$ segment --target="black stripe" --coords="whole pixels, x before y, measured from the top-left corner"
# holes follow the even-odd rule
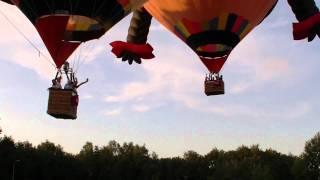
[[[211,30],[209,31],[205,31],[197,34],[193,34],[187,39],[187,43],[192,49],[196,50],[198,47],[210,44],[220,44],[228,46],[232,48],[234,48],[240,41],[240,40],[239,36],[233,33],[228,31],[215,30]]]
[[[209,52],[200,51],[196,51],[197,55],[203,57],[209,57],[211,58],[222,57],[226,55],[229,55],[231,52],[231,50],[225,50],[225,51]]]
[[[239,30],[237,32],[237,33],[240,37],[241,34],[245,29],[248,25],[249,24],[247,20],[243,21],[242,20]]]
[[[28,17],[30,21],[34,23],[40,17],[45,15],[49,15],[58,11],[66,11],[75,15],[80,15],[84,16],[89,17],[98,21],[101,22],[108,20],[112,20],[113,23],[117,22],[123,17],[125,13],[121,5],[115,0],[96,0],[96,7],[91,0],[76,0],[72,1],[64,0],[21,0],[19,7],[24,14]],[[95,10],[97,13],[92,14]],[[96,10],[99,9],[99,11]]]
[[[230,14],[228,17],[227,26],[226,25],[226,30],[231,31],[232,31],[232,29],[234,25],[236,20],[237,20],[238,16],[234,14]]]
[[[65,35],[65,39],[63,40],[72,41],[77,41],[84,42],[93,39],[97,39],[101,37],[105,32],[103,29],[99,29],[101,30],[87,31],[75,31],[69,32],[71,31],[66,31]]]

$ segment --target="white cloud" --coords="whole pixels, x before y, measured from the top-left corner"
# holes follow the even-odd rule
[[[284,112],[280,113],[285,116],[286,116],[287,119],[295,119],[303,117],[313,111],[313,105],[309,102],[300,102],[296,104],[292,107],[293,108],[288,109]]]
[[[51,63],[50,65],[50,60],[42,56],[38,57],[37,52],[33,51],[33,49],[23,48],[16,48],[14,53],[11,55],[10,62],[13,62],[23,67],[33,70],[42,78],[47,79],[51,79],[55,73],[55,68]]]
[[[122,108],[117,108],[115,109],[109,110],[104,113],[106,116],[116,116],[121,114],[122,112]]]
[[[146,112],[150,110],[151,108],[149,105],[139,104],[135,105],[133,105],[132,108],[133,111],[138,112]]]
[[[209,105],[199,108],[200,111],[206,112],[213,113],[221,115],[225,117],[251,117],[248,120],[256,121],[258,118],[261,122],[263,119],[268,120],[276,119],[287,120],[298,119],[305,116],[306,115],[311,112],[312,112],[313,108],[312,104],[308,102],[297,102],[297,103],[275,109],[271,107],[268,108],[264,106],[250,105],[243,105],[231,104],[217,103],[214,107],[210,107]],[[202,108],[205,107],[207,108]]]
[[[106,97],[105,101],[109,103],[113,102],[124,103],[131,103],[138,102],[151,107],[155,102],[165,102],[161,105],[172,103],[173,102],[195,111],[211,113],[228,117],[232,116],[239,117],[237,116],[256,117],[269,117],[271,116],[280,117],[284,116],[279,114],[272,109],[265,109],[265,107],[256,107],[249,105],[244,105],[222,100],[218,97],[208,99],[203,92],[203,80],[206,70],[197,57],[192,51],[178,40],[172,40],[172,44],[163,44],[157,47],[157,57],[153,61],[145,62],[142,66],[143,72],[146,79],[141,81],[136,81],[122,86],[119,91]],[[274,57],[264,56],[263,50],[268,44],[261,45],[256,37],[249,37],[240,45],[230,57],[226,66],[228,72],[231,69],[234,74],[239,74],[243,75],[244,79],[235,78],[237,81],[227,87],[226,91],[227,95],[237,95],[258,90],[263,91],[265,86],[272,82],[277,82],[283,84],[288,80],[295,71],[294,67],[290,65],[288,60],[282,57]],[[296,107],[291,107],[289,111]]]
[[[227,64],[227,67],[233,70],[232,72],[239,75],[244,78],[235,83],[231,84],[230,91],[231,94],[240,94],[247,93],[253,91],[258,90],[265,86],[269,83],[274,82],[285,84],[290,82],[292,79],[292,75],[296,73],[297,69],[294,65],[290,63],[286,56],[281,56],[277,55],[273,56],[269,54],[266,55],[265,51],[268,47],[272,46],[272,42],[266,44],[261,42],[261,38],[255,34],[251,35],[251,34],[241,42],[233,51],[231,55]]]
[[[274,58],[276,59],[267,59],[266,62],[261,63],[256,69],[256,79],[260,80],[261,81],[268,81],[276,79],[283,79],[290,75],[291,75],[292,69],[292,67],[290,67],[288,60],[280,59]]]
[[[106,102],[121,102],[128,101],[141,97],[146,96],[156,89],[153,88],[156,86],[152,86],[155,84],[149,84],[137,82],[134,82],[130,83],[122,89],[121,94],[119,95],[111,96],[107,96],[105,99]]]
[[[156,31],[154,32],[158,31],[162,31],[163,32],[168,30],[166,29],[165,28],[165,27],[159,24],[155,24],[150,27],[150,31]]]
[[[73,54],[69,59],[69,61],[76,61],[76,63],[78,63],[77,61],[80,61],[80,63],[85,64],[90,63],[96,59],[98,55],[100,55],[102,52],[107,51],[106,48],[105,41],[93,40],[81,44],[81,45]]]
[[[271,30],[275,30],[281,28],[285,28],[290,27],[291,29],[292,23],[289,19],[288,21],[288,17],[278,17],[276,20],[268,23],[265,23],[265,28],[267,28]]]
[[[247,91],[252,85],[252,83],[244,81],[240,81],[242,82],[239,82],[235,84],[233,84],[229,91],[229,93],[234,94],[240,94]]]
[[[88,100],[90,100],[94,98],[94,96],[90,94],[85,94],[81,96],[81,99]]]
[[[18,31],[20,31],[29,38],[37,36],[37,33],[35,33],[35,29],[30,21],[24,16],[22,12],[18,10],[19,9],[14,6],[5,4],[6,3],[0,3],[0,11],[1,9],[0,16],[1,22],[3,23],[0,32],[2,35],[1,40],[0,38],[0,43],[10,43],[10,44],[14,42],[25,42],[25,41]],[[16,26],[17,30],[14,26]]]
[[[45,49],[43,44],[40,39],[40,38],[32,24],[29,21],[16,7],[12,6],[8,6],[1,3],[1,10],[8,18],[18,29],[17,31],[8,21],[4,16],[0,17],[1,21],[7,24],[0,29],[0,33],[3,35],[0,41],[0,46],[2,50],[2,56],[1,60],[4,60],[15,63],[21,66],[32,70],[36,72],[41,78],[50,79],[55,72],[55,67],[51,66],[52,60],[46,58],[50,57],[50,56]],[[34,45],[44,53],[46,57],[39,55],[39,52],[35,49],[31,47]],[[20,31],[29,39],[27,40],[18,32]],[[33,43],[31,45],[28,41],[29,40]]]
[[[277,58],[267,58],[262,61],[263,62],[257,63],[255,63],[253,59],[252,64],[247,64],[245,68],[248,71],[244,73],[248,78],[239,82],[232,84],[230,89],[228,93],[233,94],[240,94],[247,93],[254,90],[258,89],[263,86],[266,86],[268,83],[273,82],[285,82],[291,79],[291,77],[294,73],[296,69],[292,66],[290,66],[288,60]]]
[[[201,94],[203,85],[203,74],[198,70],[197,66],[201,66],[200,62],[195,55],[193,60],[189,58],[185,58],[183,54],[174,54],[160,53],[154,61],[145,62],[142,66],[146,80],[132,82],[123,86],[116,94],[107,96],[105,99],[106,102],[111,103],[115,102],[122,103],[142,103],[143,107],[133,107],[133,110],[137,112],[145,112],[150,110],[150,107],[155,108],[163,106],[172,102],[176,102],[189,108],[193,108],[200,105],[200,102],[194,94]],[[170,47],[160,51],[168,52]],[[176,51],[184,51],[181,49],[176,49]]]

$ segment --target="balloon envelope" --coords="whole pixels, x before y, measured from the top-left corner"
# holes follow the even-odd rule
[[[128,14],[135,7],[141,5],[145,1],[141,0],[61,0],[1,0],[3,1],[17,6],[34,25],[39,33],[58,68],[60,68],[62,65],[79,45],[83,42],[99,38],[107,31]]]
[[[186,43],[190,47],[195,51],[202,61],[211,72],[219,72],[231,52],[242,39],[256,26],[265,18],[275,5],[278,0],[149,0],[144,6],[152,16],[153,16],[162,24]]]

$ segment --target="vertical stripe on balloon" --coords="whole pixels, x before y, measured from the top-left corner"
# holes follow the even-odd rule
[[[189,37],[191,35],[188,30],[182,22],[181,21],[179,22],[178,23],[176,26],[177,29],[179,29],[179,31],[183,34],[185,38]]]
[[[249,23],[248,25],[243,31],[240,35],[240,39],[243,39],[252,29],[251,25]]]
[[[188,21],[190,20],[183,19],[182,22],[185,26],[189,33],[192,34],[199,33],[199,32],[203,31],[203,29],[200,23],[196,22]]]
[[[218,30],[225,30],[227,22],[228,14],[224,13],[222,14],[221,15],[219,19]]]
[[[210,29],[217,29],[219,20],[218,18],[214,18],[213,20],[209,21],[209,23],[208,23],[210,27]]]
[[[231,28],[231,32],[236,33],[237,35],[237,33],[240,29],[242,21],[243,22],[242,18],[238,16],[236,20],[232,29]]]
[[[226,27],[225,30],[232,32],[232,29],[236,21],[238,16],[234,14],[229,14]]]

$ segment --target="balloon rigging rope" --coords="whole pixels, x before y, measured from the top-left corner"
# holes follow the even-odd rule
[[[84,43],[84,44],[82,44],[82,47],[84,47],[84,48],[81,48],[79,51],[81,52],[79,53],[78,60],[77,60],[77,69],[76,69],[76,73],[77,73],[80,65],[80,63],[83,59],[82,60],[83,50],[85,52],[88,49],[88,46],[87,47],[84,47],[86,44]],[[91,51],[91,50],[90,50]]]
[[[86,51],[85,54],[83,58],[79,57],[78,61],[77,60],[77,64],[78,62],[77,67],[75,72],[78,73],[78,71],[80,68],[84,63],[89,55],[90,54],[91,56],[91,52],[94,47],[93,44],[89,44],[88,47],[85,48]]]
[[[72,62],[72,66],[71,66],[74,70],[75,68],[76,61],[79,55],[79,52],[76,51],[74,54],[71,62]],[[81,49],[81,45],[79,48]]]
[[[81,60],[82,51],[84,44],[82,44],[78,49],[77,53],[74,54],[73,62],[72,66],[74,70],[78,69],[80,58]]]
[[[43,53],[42,52],[26,35],[8,18],[9,17],[5,15],[1,9],[0,8],[0,13],[12,26],[32,47],[36,50],[38,51],[39,55],[42,55],[56,70],[56,68],[55,64],[52,63],[50,59],[51,58],[49,58]]]

